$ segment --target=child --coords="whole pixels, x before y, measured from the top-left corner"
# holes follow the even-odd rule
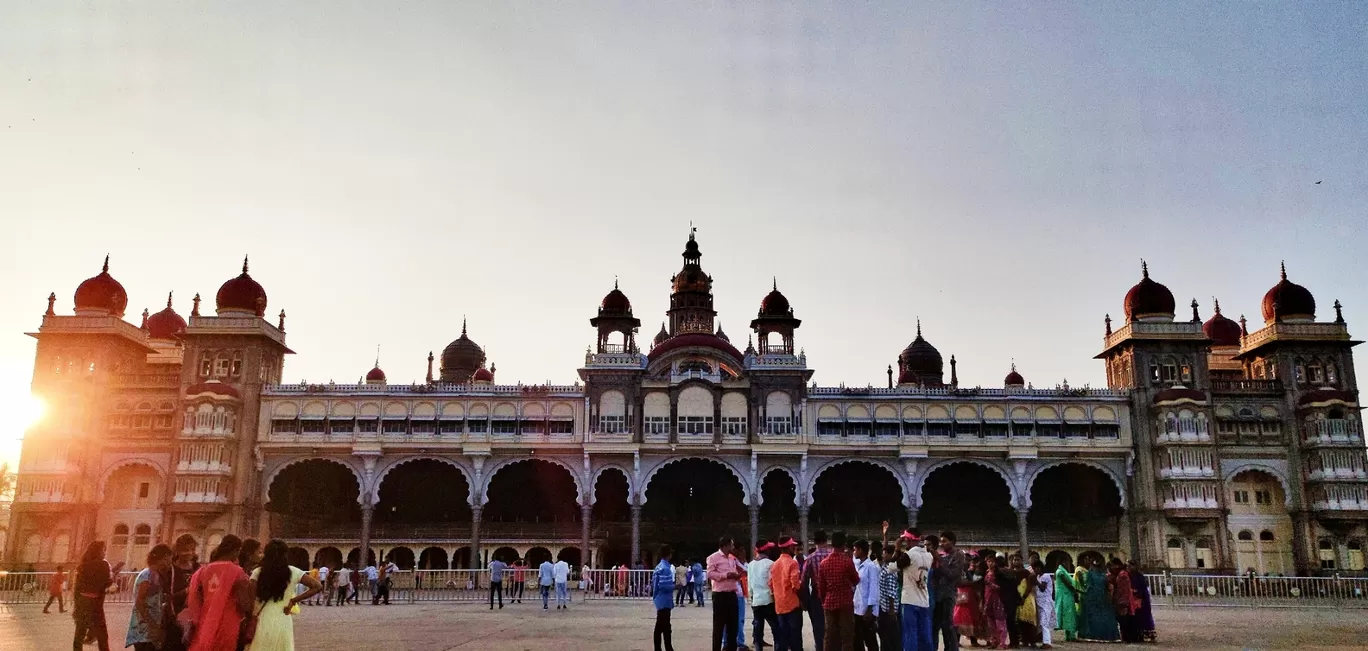
[[[43,609],[43,614],[49,614],[50,605],[55,601],[59,604],[59,613],[65,613],[63,594],[63,588],[66,577],[66,573],[64,567],[59,565],[50,581],[48,586],[49,598]]]

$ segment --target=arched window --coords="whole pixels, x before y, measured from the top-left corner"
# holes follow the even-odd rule
[[[1238,540],[1243,541],[1253,541],[1253,535],[1251,531],[1247,530],[1241,530],[1237,536]]]
[[[1333,545],[1331,541],[1327,538],[1323,538],[1319,540],[1318,549],[1323,550],[1333,550]]]
[[[1177,538],[1170,538],[1167,543],[1167,548],[1172,549],[1181,549],[1183,545],[1181,540]]]
[[[1275,537],[1272,531],[1268,530],[1262,530],[1259,535],[1259,541],[1271,542],[1275,540]]]
[[[113,534],[111,538],[111,545],[120,546],[127,545],[129,534],[129,527],[125,524],[117,524],[113,530]]]
[[[146,545],[150,544],[151,533],[151,529],[150,525],[144,524],[139,524],[134,531],[134,545]]]

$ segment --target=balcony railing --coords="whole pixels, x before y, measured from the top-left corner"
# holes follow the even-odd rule
[[[1363,440],[1362,424],[1357,420],[1339,419],[1323,419],[1306,424],[1304,430],[1304,441],[1309,444],[1324,444],[1347,443],[1361,444]]]
[[[1266,380],[1243,379],[1239,380],[1212,380],[1212,393],[1240,394],[1280,394],[1284,391],[1280,380]]]

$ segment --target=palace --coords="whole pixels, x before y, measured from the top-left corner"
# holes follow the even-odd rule
[[[701,556],[724,530],[743,540],[786,533],[808,540],[818,528],[877,536],[880,521],[958,532],[961,543],[980,548],[1037,550],[1050,562],[1083,554],[1117,554],[1173,571],[1307,574],[1362,571],[1368,532],[1368,474],[1350,337],[1336,301],[1333,321],[1317,321],[1313,294],[1282,276],[1263,299],[1261,328],[1215,314],[1178,319],[1173,294],[1145,270],[1124,298],[1124,321],[1107,320],[1098,358],[1106,365],[1108,389],[1033,388],[1013,366],[1000,388],[963,387],[917,323],[912,341],[888,367],[885,387],[820,387],[797,340],[802,320],[777,287],[761,299],[743,349],[719,328],[700,246],[691,233],[672,283],[667,322],[645,347],[630,300],[615,286],[588,322],[597,335],[573,386],[502,384],[467,329],[429,361],[424,384],[389,385],[378,363],[359,384],[283,384],[285,313],[268,321],[266,291],[244,268],[218,290],[212,315],[196,295],[187,321],[168,305],[135,325],[124,320],[127,296],[108,268],[76,288],[73,314],[59,314],[53,295],[38,331],[32,390],[49,406],[49,415],[25,437],[4,557],[7,567],[70,564],[89,540],[108,539],[111,558],[137,566],[150,545],[191,532],[208,548],[226,533],[288,539],[299,565],[385,557],[406,568],[481,567],[493,557],[558,558],[599,567],[648,560],[659,541]]]

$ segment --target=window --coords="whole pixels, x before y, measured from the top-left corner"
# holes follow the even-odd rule
[[[301,427],[301,432],[305,434],[323,434],[325,430],[325,420],[314,418],[312,419],[302,419],[300,423]]]
[[[614,416],[600,415],[600,422],[599,431],[603,433],[622,433],[626,431],[625,420],[625,416]]]
[[[149,496],[150,488],[150,483],[146,482],[139,483],[138,494],[138,498],[146,498]]]
[[[983,426],[983,435],[986,437],[1006,437],[1008,433],[1008,426],[1004,423],[985,423]]]
[[[1087,438],[1089,433],[1089,426],[1085,424],[1069,423],[1064,426],[1066,438]]]
[[[1092,429],[1094,438],[1099,438],[1114,439],[1119,438],[1119,425],[1111,424],[1093,424]]]
[[[954,437],[976,438],[980,436],[980,423],[974,422],[964,423],[966,422],[956,422],[954,425]]]
[[[235,354],[231,362],[230,371],[230,375],[233,377],[241,377],[243,363],[240,352],[239,354]]]
[[[687,417],[679,417],[679,432],[682,434],[713,434],[713,417],[689,416]]]
[[[1158,364],[1151,364],[1150,371],[1151,383],[1158,383],[1161,379],[1161,375],[1160,368]]]
[[[541,435],[546,433],[546,421],[542,420],[524,420],[519,422],[519,430],[521,434]]]
[[[495,434],[510,435],[516,433],[516,421],[509,419],[498,419],[491,422],[491,433]],[[620,423],[622,417],[617,417]],[[614,430],[617,431],[624,431],[622,430]]]
[[[1164,364],[1161,368],[1161,381],[1164,383],[1172,383],[1178,380],[1177,367],[1173,364]]]
[[[872,429],[870,421],[851,421],[847,423],[846,430],[847,436],[856,437],[868,437],[872,435]]]
[[[1235,490],[1233,493],[1234,502],[1238,504],[1245,504],[1249,503],[1249,495],[1248,491],[1242,490]]]
[[[1332,542],[1328,539],[1322,538],[1318,544],[1319,557],[1321,569],[1330,570],[1337,569],[1335,554]]]
[[[843,435],[843,424],[839,421],[819,421],[817,427],[819,436],[834,436],[838,437]]]
[[[881,437],[896,438],[899,434],[899,424],[895,422],[877,422],[875,425],[875,435]]]
[[[1301,364],[1297,364],[1295,367],[1295,379],[1296,383],[1300,384],[1305,383],[1306,374],[1305,367]]]
[[[1318,365],[1312,365],[1307,368],[1307,372],[1310,383],[1315,384],[1319,384],[1323,383],[1324,379],[1322,372],[1322,368]]]
[[[328,425],[330,432],[336,435],[349,435],[353,433],[354,423],[353,419],[343,418],[333,418],[328,420]]]
[[[1177,538],[1170,538],[1167,542],[1167,548],[1172,549],[1182,549],[1182,541]]]
[[[1335,364],[1331,363],[1327,363],[1325,367],[1325,375],[1326,383],[1333,385],[1337,385],[1337,373]]]
[[[1237,536],[1238,540],[1243,541],[1253,541],[1253,533],[1248,530],[1241,530]]]
[[[383,421],[382,429],[382,433],[387,434],[405,434],[408,430],[408,425],[406,420],[400,419],[387,419]]]
[[[216,377],[227,377],[229,374],[231,366],[231,361],[225,356],[220,356],[215,360],[214,375]]]
[[[378,430],[378,420],[374,418],[362,418],[357,420],[357,430],[362,433],[376,433]]]
[[[550,433],[553,435],[568,435],[574,433],[574,420],[553,420],[550,424]]]
[[[1035,428],[1037,438],[1062,438],[1063,434],[1063,429],[1061,425],[1057,423],[1038,423]]]
[[[1273,504],[1272,503],[1271,491],[1265,490],[1260,490],[1255,492],[1256,504],[1267,505]]]
[[[489,425],[489,421],[482,418],[477,418],[466,421],[469,433],[474,434],[484,434],[487,432]]]
[[[770,434],[785,435],[792,433],[792,418],[788,416],[778,417],[771,416],[766,419],[767,423],[767,430]]]
[[[128,544],[129,528],[126,524],[119,524],[114,527],[113,535],[111,541],[111,545],[116,546],[123,546]]]
[[[1273,533],[1269,530],[1262,530],[1259,535],[1259,541],[1270,542],[1275,541],[1275,537]]]
[[[723,435],[742,435],[746,433],[746,417],[722,417],[722,431]]]
[[[445,435],[450,434],[460,434],[463,430],[463,421],[455,419],[444,419],[439,421],[438,430],[439,434]]]
[[[276,419],[272,421],[272,433],[294,433],[298,431],[298,422],[294,419]]]
[[[1191,366],[1185,364],[1181,366],[1181,381],[1185,383],[1191,383],[1192,379],[1192,371]]]
[[[150,525],[144,524],[140,524],[135,528],[134,543],[136,545],[146,545],[150,544],[151,534],[151,529]]]
[[[436,421],[432,420],[414,420],[411,424],[412,433],[427,435],[433,434],[436,430]]]
[[[212,361],[207,353],[201,358],[200,371],[200,377],[206,378],[210,376],[212,369]]]
[[[669,433],[669,416],[650,416],[644,418],[645,433],[650,434],[663,435]]]

